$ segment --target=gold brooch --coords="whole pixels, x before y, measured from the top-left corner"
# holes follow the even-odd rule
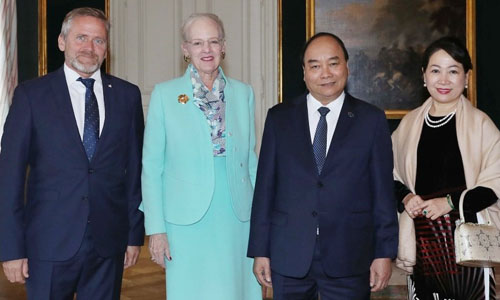
[[[182,94],[178,96],[178,101],[179,103],[186,104],[188,102],[189,98],[186,94]]]

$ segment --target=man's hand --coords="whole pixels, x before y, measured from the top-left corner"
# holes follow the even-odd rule
[[[387,287],[392,271],[391,264],[391,260],[388,258],[376,258],[372,263],[370,269],[370,283],[371,291],[374,292],[379,291]]]
[[[270,263],[270,259],[267,257],[255,257],[254,260],[253,270],[254,274],[258,281],[262,286],[270,287],[271,288],[272,287],[271,274]]]
[[[27,258],[22,258],[24,259],[21,259],[6,261],[2,263],[4,272],[8,280],[12,283],[25,283],[25,279],[29,277],[28,270],[28,262]]]
[[[165,233],[160,233],[158,234],[154,234],[150,236],[149,243],[149,249],[151,256],[152,261],[159,265],[163,268],[165,268],[165,256],[170,262],[172,259],[170,252],[169,244],[167,236]]]
[[[124,264],[124,269],[126,269],[136,264],[140,253],[141,247],[139,246],[127,246],[127,249],[125,253]]]

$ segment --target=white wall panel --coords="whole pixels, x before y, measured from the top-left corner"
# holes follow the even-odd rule
[[[176,76],[176,63],[179,59],[179,47],[175,47],[175,38],[177,34],[175,3],[168,3],[171,1],[159,0],[148,0],[146,1],[140,1],[144,5],[142,20],[143,25],[141,34],[143,41],[139,43],[139,47],[143,49],[140,59],[143,63],[144,73],[144,78],[143,87],[145,93],[150,94],[155,84],[159,82],[167,80]]]

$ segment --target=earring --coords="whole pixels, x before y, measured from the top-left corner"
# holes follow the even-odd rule
[[[191,60],[189,56],[184,55],[183,58],[186,63],[190,63]]]
[[[426,82],[424,82],[423,86],[426,87],[427,87]]]
[[[465,84],[465,89],[468,89],[468,84]]]
[[[221,54],[223,61],[225,58],[226,54],[227,53],[223,52]]]

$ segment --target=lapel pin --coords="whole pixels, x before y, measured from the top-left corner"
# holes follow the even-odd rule
[[[178,102],[184,104],[185,104],[189,101],[189,97],[185,94],[182,94],[178,96]]]
[[[348,112],[348,116],[351,118],[355,117],[354,116],[354,113],[350,112]]]
[[[107,85],[109,86],[107,87],[112,88],[112,85],[110,84]]]

